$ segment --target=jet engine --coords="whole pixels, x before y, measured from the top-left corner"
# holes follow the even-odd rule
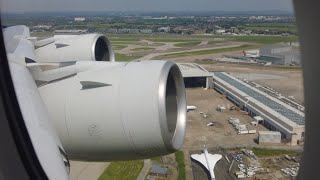
[[[109,62],[99,62],[95,61],[87,62],[79,61],[72,65],[76,69],[82,69],[78,72],[66,77],[39,87],[39,91],[53,121],[57,130],[65,150],[69,158],[74,160],[91,161],[110,161],[119,160],[142,159],[157,156],[165,155],[176,151],[183,145],[186,127],[186,102],[183,78],[179,69],[175,63],[168,61],[155,61],[135,61],[123,63]],[[69,67],[63,67],[58,71],[63,73],[63,68]],[[102,37],[104,44],[108,41]],[[91,67],[85,71],[85,66]],[[59,54],[61,58],[64,53]]]
[[[115,60],[114,53],[112,49],[111,44],[107,37],[103,35],[99,34],[87,34],[83,35],[57,35],[51,38],[41,41],[35,43],[39,45],[35,50],[35,53],[39,62],[54,62],[77,61],[109,61],[114,62]]]
[[[84,161],[109,161],[142,159],[169,154],[174,152],[182,147],[186,128],[186,101],[184,83],[179,67],[173,62],[156,60],[150,61],[115,62],[115,58],[109,41],[105,36],[97,34],[58,36],[40,40],[36,37],[31,37],[29,29],[25,26],[14,26],[2,29],[5,40],[11,75],[15,92],[20,108],[19,118],[23,115],[23,121],[19,122],[19,129],[23,129],[28,134],[26,138],[29,150],[33,145],[33,150],[28,151],[28,155],[32,155],[37,168],[41,167],[40,172],[41,176],[46,176],[50,179],[68,179],[68,173],[70,169],[69,159]]]

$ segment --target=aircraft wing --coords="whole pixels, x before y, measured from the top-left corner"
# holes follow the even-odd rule
[[[166,61],[147,61],[115,62],[114,55],[110,42],[105,35],[97,34],[55,36],[47,39],[39,40],[35,37],[30,37],[29,27],[24,26],[14,26],[3,29],[3,33],[13,82],[19,105],[32,143],[38,158],[42,166],[50,179],[68,179],[69,159],[84,161],[104,161],[142,159],[169,154],[179,149],[183,144],[186,127],[186,102],[184,84],[180,70],[175,63]]]
[[[60,142],[53,129],[53,127],[49,120],[49,116],[44,104],[41,98],[31,74],[25,66],[10,62],[10,68],[11,72],[16,94],[25,123],[27,129],[32,143],[37,155],[39,160],[49,179],[68,179],[68,172],[67,172],[69,164],[68,160],[64,157],[63,150],[63,146],[58,142]]]
[[[213,154],[208,154],[208,158],[207,160],[204,153],[201,154],[195,154],[191,155],[191,158],[197,161],[203,165],[209,172],[211,176],[212,179],[215,179],[214,170],[214,168],[216,164],[222,157],[220,154],[216,154],[212,155]],[[209,162],[209,166],[208,164]],[[210,169],[211,168],[213,169]]]
[[[197,160],[199,162],[209,171],[208,165],[206,161],[205,155],[203,154],[195,154],[191,155],[192,159]]]
[[[49,179],[68,179],[68,169],[69,163],[67,159],[64,155],[64,150],[50,120],[47,110],[41,98],[33,77],[26,66],[25,59],[35,57],[32,53],[32,48],[28,47],[29,41],[25,42],[29,35],[27,27],[21,26],[12,27],[4,31],[5,44],[7,49],[7,53],[11,75],[13,82],[17,98],[23,118],[35,151],[40,162]]]

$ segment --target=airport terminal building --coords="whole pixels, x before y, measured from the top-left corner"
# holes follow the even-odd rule
[[[224,72],[215,72],[213,78],[213,89],[224,95],[231,101],[245,111],[247,111],[252,117],[258,116],[262,117],[264,126],[273,131],[280,131],[282,138],[288,140],[291,145],[296,145],[304,141],[305,123],[304,113],[294,108],[280,100],[256,88],[251,86],[240,80]]]

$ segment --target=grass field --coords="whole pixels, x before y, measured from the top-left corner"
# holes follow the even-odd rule
[[[152,44],[155,46],[161,46],[165,45],[165,43],[161,43],[157,42]]]
[[[178,178],[176,179],[180,180],[184,180],[186,179],[185,164],[184,159],[184,155],[183,151],[179,151],[175,153],[176,161],[178,164]]]
[[[268,44],[284,42],[294,42],[298,41],[298,36],[247,36],[215,35],[206,36],[202,35],[162,35],[156,34],[152,35],[136,34],[111,34],[106,36],[111,40],[112,44],[138,44],[140,40],[146,39],[155,42],[179,42],[184,43],[188,42],[201,41],[205,39],[210,41],[216,38],[223,38],[226,40],[234,41],[249,42],[253,42],[261,44]],[[36,33],[32,33],[32,36],[41,37],[50,37],[55,34],[51,32],[38,32]],[[259,27],[252,26],[252,28],[257,28]],[[270,27],[273,28],[280,28],[278,27]],[[287,28],[292,29],[292,26]],[[213,43],[216,41],[212,41]]]
[[[201,42],[200,41],[197,41],[193,42],[188,42],[178,43],[174,44],[174,46],[179,47],[190,47],[199,45]]]
[[[296,36],[225,36],[224,38],[228,40],[236,41],[247,42],[253,42],[261,44],[270,44],[284,42],[294,42],[298,41],[298,37]]]
[[[153,50],[156,48],[146,47],[139,47],[141,48],[136,48],[130,50],[132,51],[142,51]]]
[[[142,44],[138,41],[140,40],[127,41],[123,40],[124,41],[120,40],[122,41],[115,41],[111,40],[112,46],[113,44],[117,45],[121,45],[136,44]]]
[[[249,30],[263,30],[278,31],[288,32],[295,33],[297,32],[297,28],[295,27],[278,27],[262,26],[245,26],[244,29]]]
[[[115,50],[120,50],[129,46],[125,45],[113,45],[112,43],[112,49]]]
[[[160,156],[158,157],[151,158],[151,160],[158,163],[162,163],[162,160]]]
[[[271,30],[287,32],[296,33],[297,31],[297,29],[296,24],[292,23],[256,23],[248,25],[247,25],[243,27],[244,29],[251,30],[267,30],[265,29]]]
[[[244,50],[251,49],[255,48],[257,46],[251,45],[242,45],[237,47],[223,48],[215,49],[203,50],[187,52],[174,53],[162,55],[154,57],[156,59],[164,59],[173,58],[189,56],[201,55],[210,54],[220,53],[232,51]]]
[[[116,34],[108,36],[112,41],[136,41],[140,40],[145,39],[155,42],[184,42],[201,41],[205,39],[211,41],[209,40],[213,40],[216,38],[223,38],[226,40],[234,41],[251,42],[262,44],[268,44],[284,42],[295,42],[298,40],[298,36],[243,36],[221,35],[166,35],[154,34],[150,35],[138,34],[133,35],[127,34]]]
[[[206,44],[211,45],[217,45],[215,44],[223,43],[223,41],[210,41]]]
[[[144,39],[156,42],[179,42],[183,43],[188,42],[201,41],[205,39],[210,41],[215,39],[213,38],[224,38],[225,40],[236,41],[249,42],[253,42],[261,44],[268,44],[284,42],[295,42],[298,40],[298,36],[242,36],[220,35],[173,35],[153,34],[149,35],[143,34],[108,34],[107,36],[113,44],[136,44],[140,42],[137,42]],[[52,32],[37,32],[35,33],[31,33],[32,36],[41,37],[50,37],[55,34]],[[285,27],[269,26],[265,27],[272,28],[287,28],[290,30],[296,28],[291,26]],[[256,26],[246,26],[249,28],[259,28],[264,27],[263,23],[262,25]]]
[[[162,37],[164,38],[160,37],[157,37],[159,38],[150,38],[146,39],[154,42],[182,42],[180,43],[189,42],[193,42],[194,40],[195,39],[182,38],[180,37],[176,38],[178,37],[168,38]]]
[[[89,24],[87,23],[81,23],[77,24],[67,24],[55,27],[58,29],[67,29],[84,28],[113,28],[111,27],[116,26],[119,25],[117,26],[126,25],[123,23],[107,24],[93,23]]]
[[[116,53],[115,56],[116,61],[129,61],[141,58],[143,56],[131,56],[123,54]]]
[[[284,150],[274,149],[266,149],[254,148],[252,149],[256,156],[260,157],[271,156],[287,155],[291,156],[295,156],[299,153],[295,151]]]
[[[141,169],[143,168],[144,164],[142,160],[138,160],[136,161],[132,161],[116,162],[112,162],[108,167],[102,174],[99,178],[98,180],[133,180],[137,178],[140,173]]]

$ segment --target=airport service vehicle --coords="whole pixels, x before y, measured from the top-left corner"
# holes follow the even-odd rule
[[[187,107],[187,111],[196,110],[198,108],[196,106],[188,105]]]

